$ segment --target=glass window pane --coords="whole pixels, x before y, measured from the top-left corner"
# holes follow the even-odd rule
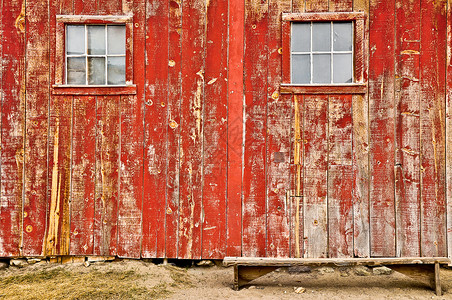
[[[334,33],[333,47],[334,51],[351,51],[352,49],[352,23],[350,22],[334,22],[333,25],[333,35]]]
[[[125,53],[125,26],[123,25],[109,25],[108,27],[107,25],[108,43],[108,54],[115,54],[124,55]]]
[[[317,55],[313,55],[313,83],[331,83],[331,55],[329,54],[315,54]]]
[[[333,57],[333,82],[336,83],[351,83],[352,81],[352,54],[335,54]]]
[[[69,57],[67,60],[67,84],[80,85],[85,85],[86,83],[86,73],[85,58],[75,57]]]
[[[106,53],[105,40],[105,26],[100,26],[92,25],[94,26],[89,26],[87,27],[88,31],[88,54],[91,55],[105,55]]]
[[[105,58],[103,57],[89,57],[88,60],[88,84],[91,85],[104,85],[105,83]]]
[[[329,21],[328,23],[324,22],[313,22],[312,25],[312,51],[331,51],[331,24]]]
[[[294,52],[309,52],[310,50],[310,43],[311,37],[310,39],[311,24],[309,23],[292,23],[291,51]]]
[[[108,57],[108,67],[107,65],[108,71],[108,84],[116,85],[125,84],[125,57]]]
[[[310,83],[311,71],[310,55],[292,55],[292,83],[299,84]]]
[[[85,54],[85,26],[81,25],[67,25],[66,28],[66,40],[67,38],[66,45],[66,50],[68,55],[78,55]]]

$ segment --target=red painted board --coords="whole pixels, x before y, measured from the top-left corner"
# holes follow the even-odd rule
[[[180,166],[179,162],[180,156],[180,139],[181,109],[180,105],[181,93],[181,55],[182,51],[181,46],[181,28],[182,24],[181,11],[182,10],[181,1],[177,0],[170,2],[169,9],[169,25],[168,47],[169,59],[168,63],[169,67],[168,72],[168,115],[165,125],[167,129],[167,177],[166,204],[165,257],[172,258],[176,258],[178,251],[179,206],[179,192],[180,186],[179,182],[180,170]]]
[[[405,257],[413,257],[420,256],[420,154],[420,125],[419,121],[420,97],[420,44],[421,38],[420,34],[421,22],[419,3],[398,1],[396,5],[396,65],[395,74],[396,78],[395,91],[396,116],[395,120],[396,128],[395,149],[395,185],[396,217],[397,230],[396,235],[396,256]]]
[[[303,195],[304,202],[303,215],[304,245],[303,249],[305,258],[318,258],[327,257],[328,253],[328,235],[327,196],[328,144],[328,96],[320,96],[308,95],[304,97],[305,102],[304,121],[303,127],[304,133],[304,143],[303,147],[304,155],[304,172]]]
[[[121,96],[120,103],[120,156],[118,220],[118,256],[125,257],[139,258],[141,254],[143,188],[143,115],[145,72],[145,2],[140,0],[132,3],[124,3],[123,9],[123,13],[128,13],[133,12],[133,47],[134,51],[133,56],[133,80],[137,87],[137,92],[136,96]]]
[[[23,213],[24,217],[23,232],[23,254],[28,256],[41,255],[43,250],[42,246],[46,228],[46,219],[47,197],[46,193],[47,185],[47,141],[49,93],[49,70],[50,66],[49,55],[49,21],[48,8],[39,1],[27,1],[26,8],[28,15],[26,26],[26,31],[34,34],[27,34],[26,67],[26,129],[24,167],[25,168],[24,179],[25,188]]]
[[[266,121],[267,109],[266,105],[267,101],[268,51],[267,43],[268,21],[268,3],[257,3],[249,1],[245,3],[245,32],[244,72],[245,126],[245,138],[243,168],[243,173],[242,240],[242,255],[255,257],[266,256],[266,227],[267,223],[266,216],[266,137],[267,125]]]
[[[88,0],[78,1],[74,0],[73,3],[73,10],[75,15],[85,15],[98,14],[97,5],[99,1],[97,0]],[[103,4],[104,3],[99,3],[99,6]],[[111,1],[109,2],[113,2],[115,1]]]
[[[205,57],[204,48],[206,44],[205,28],[206,24],[205,16],[206,2],[199,0],[182,1],[182,59],[181,63],[182,69],[181,128],[180,182],[179,211],[179,223],[178,258],[189,259],[201,258],[202,224],[202,171],[203,164],[202,157],[204,126],[204,103]]]
[[[353,186],[355,181],[354,177],[353,158],[353,145],[352,136],[353,132],[352,103],[352,96],[330,96],[329,100],[328,115],[329,128],[328,137],[328,257],[353,257]]]
[[[206,17],[208,21],[206,25],[206,37],[207,43],[205,49],[205,100],[204,112],[203,169],[203,189],[202,202],[204,214],[202,229],[202,259],[222,259],[226,254],[226,221],[227,163],[228,123],[228,95],[227,74],[228,59],[227,55],[228,25],[228,0],[211,1],[207,7]]]
[[[227,178],[227,249],[226,256],[241,256],[242,216],[242,152],[243,130],[243,66],[244,44],[244,1],[240,0],[230,0],[229,7],[229,35],[228,78],[228,99],[227,158],[228,163]]]
[[[348,12],[353,11],[353,0],[329,0],[329,11],[340,12]]]
[[[25,130],[25,47],[25,3],[21,1],[3,1],[2,13],[2,95],[1,136],[0,140],[1,146],[1,170],[0,179],[1,205],[0,216],[2,223],[0,230],[0,256],[17,256],[21,254],[20,248],[22,240],[23,174],[24,152],[23,146]]]
[[[329,1],[327,0],[306,0],[305,5],[306,12],[327,12],[329,9]]]
[[[267,256],[272,257],[290,257],[290,208],[288,204],[290,187],[290,154],[291,140],[290,136],[292,107],[292,103],[281,97],[278,90],[282,80],[282,50],[281,14],[290,10],[291,1],[269,0],[268,29],[267,33],[268,49],[268,77],[267,124],[266,156],[267,174],[267,234]]]
[[[448,204],[447,207],[447,241],[448,257],[452,258],[452,205],[449,204],[452,202],[452,151],[448,151],[452,146],[452,66],[451,62],[452,54],[452,7],[449,1],[447,8],[447,40],[446,44],[447,50],[446,65],[446,200]]]
[[[95,182],[94,237],[93,251],[95,255],[116,255],[117,251],[117,224],[119,180],[119,145],[120,127],[119,118],[120,96],[100,96],[96,98],[97,102],[96,107],[96,141],[95,164]]]
[[[395,78],[394,57],[394,26],[395,2],[379,1],[370,2],[370,43],[369,70],[369,111],[370,135],[370,212],[371,256],[395,256],[395,226],[394,179],[394,85]]]
[[[167,144],[168,74],[168,36],[161,33],[168,33],[168,4],[155,0],[146,2],[148,9],[152,13],[147,15],[146,50],[146,92],[144,116],[145,134],[144,169],[143,228],[142,257],[165,257],[165,242],[166,190],[167,186],[166,177]]]
[[[421,33],[420,75],[421,79],[420,132],[421,196],[421,257],[446,256],[446,217],[445,180],[445,133],[444,129],[445,111],[445,103],[444,98],[445,94],[446,30],[446,1],[421,1],[421,18],[422,22]]]

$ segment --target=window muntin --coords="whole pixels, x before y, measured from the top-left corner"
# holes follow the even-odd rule
[[[353,82],[353,53],[354,49],[353,32],[353,21],[330,21],[328,22],[291,22],[291,84],[340,84]]]
[[[72,24],[66,26],[66,84],[71,85],[126,85],[126,26],[122,24],[82,25]]]

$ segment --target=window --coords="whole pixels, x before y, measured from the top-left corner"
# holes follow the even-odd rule
[[[125,25],[66,25],[66,84],[73,85],[125,85],[125,75]]]
[[[337,93],[365,93],[366,88],[364,66],[365,62],[364,55],[364,25],[365,15],[360,12],[341,12],[337,13],[283,13],[283,26],[282,30],[283,46],[282,52],[283,56],[283,80],[281,92],[322,93],[328,94]]]
[[[136,87],[133,83],[133,60],[132,55],[133,51],[132,38],[133,33],[132,16],[84,16],[62,15],[56,17],[57,21],[55,52],[55,83],[53,87],[53,94],[60,95],[127,95],[136,94]]]

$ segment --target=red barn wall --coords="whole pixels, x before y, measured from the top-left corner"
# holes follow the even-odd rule
[[[452,157],[447,147],[451,144],[451,40],[452,9],[447,1],[319,0],[209,0],[107,0],[77,1],[10,0],[1,2],[0,145],[0,256],[115,255],[122,257],[160,257],[194,259],[235,256],[300,257],[349,257],[450,256],[452,236]],[[282,62],[282,12],[349,12],[365,12],[364,55],[354,61],[364,65],[365,94],[332,94],[280,93],[284,69]],[[136,95],[108,95],[74,92],[64,95],[55,93],[53,87],[62,70],[58,63],[57,26],[56,15],[133,15],[133,82],[137,87]]]

